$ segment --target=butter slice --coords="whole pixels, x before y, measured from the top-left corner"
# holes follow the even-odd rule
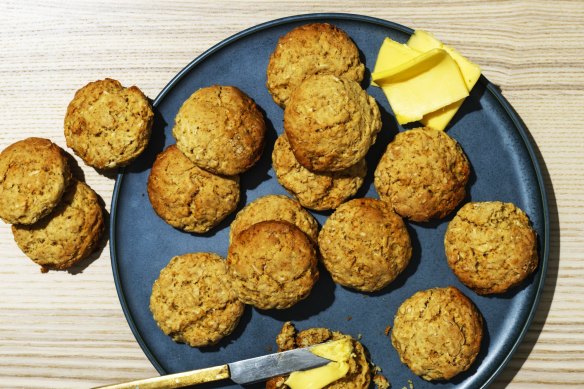
[[[343,378],[349,372],[349,360],[353,352],[353,346],[350,338],[344,338],[339,340],[318,345],[309,350],[314,354],[334,361],[323,366],[309,370],[293,372],[284,383],[292,389],[320,389],[339,379]]]

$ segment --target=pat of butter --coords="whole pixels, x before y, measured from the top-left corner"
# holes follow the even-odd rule
[[[468,96],[468,90],[460,71],[459,67],[452,57],[443,49],[436,48],[419,55],[401,64],[396,64],[390,69],[372,73],[372,80],[381,86],[389,101],[399,124],[403,124],[421,120],[425,115],[463,99]]]
[[[349,372],[349,360],[353,352],[352,341],[348,338],[344,338],[339,340],[318,345],[309,350],[314,354],[334,361],[323,366],[309,370],[293,372],[284,383],[292,389],[320,389],[339,379],[343,378]]]

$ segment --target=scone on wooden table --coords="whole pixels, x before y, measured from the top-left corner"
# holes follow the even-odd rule
[[[0,153],[0,218],[9,224],[32,224],[48,214],[56,207],[66,190],[71,176],[69,165],[64,153],[61,148],[47,139],[31,137],[17,142],[10,145]]]
[[[332,75],[317,75],[309,77],[293,91],[284,113],[284,129],[293,152],[298,162],[307,169],[317,172],[342,171],[356,164],[364,158],[381,128],[380,112],[375,99],[367,94],[357,82]]]
[[[240,197],[239,176],[222,176],[211,173],[198,167],[181,152],[175,145],[171,145],[157,156],[149,175],[147,187],[149,198],[155,212],[170,225],[188,232],[203,233],[208,231],[215,226],[236,209]]]
[[[354,196],[362,185],[367,172],[367,164],[364,158],[349,168],[336,172],[312,172],[301,165],[296,159],[287,138],[286,134],[282,134],[275,143],[272,155],[273,167],[280,184],[297,198],[301,205],[317,211],[335,209],[350,197]]]
[[[162,331],[176,341],[186,343],[193,347],[201,347],[213,345],[234,331],[244,311],[245,307],[236,297],[231,287],[223,258],[213,253],[189,253],[173,257],[166,267],[162,269],[158,278],[153,285],[150,301],[150,309],[157,324]]]
[[[90,255],[97,246],[104,230],[104,219],[102,207],[95,192],[83,182],[74,179],[65,194],[53,212],[32,225],[13,225],[12,229],[15,241],[22,251],[36,263],[40,265],[43,272],[50,269],[61,270],[69,268],[76,263]]]
[[[406,267],[411,259],[412,251],[409,234],[403,221],[385,202],[370,198],[363,198],[351,200],[341,205],[326,221],[319,235],[319,247],[323,262],[335,282],[341,285],[361,291],[368,292],[378,291],[390,284]]]
[[[227,263],[232,282],[231,286],[241,301],[261,309],[284,309],[292,306],[309,295],[319,276],[317,265],[317,253],[309,237],[293,224],[283,221],[263,221],[253,225],[235,236],[228,250]]]
[[[527,278],[538,266],[537,240],[535,232],[531,226],[527,214],[513,204],[494,201],[492,202],[474,202],[466,204],[460,209],[449,224],[445,235],[444,242],[448,264],[460,281],[479,294],[487,294],[502,293],[519,284]]]
[[[127,88],[123,87],[119,81],[107,78],[103,80],[91,82],[77,91],[73,99],[68,106],[64,124],[64,132],[67,144],[86,164],[98,169],[109,169],[129,164],[143,152],[148,145],[154,115],[147,98],[138,87],[134,86]]]
[[[196,165],[213,173],[225,175],[234,175],[242,173],[247,170],[258,161],[263,150],[266,127],[263,115],[253,100],[243,92],[234,86],[223,86],[215,85],[197,90],[183,103],[175,119],[175,124],[172,131],[178,148]]]
[[[297,27],[280,38],[275,49],[271,54],[267,70],[267,78],[266,85],[274,100],[278,105],[285,107],[292,93],[307,77],[317,74],[331,74],[358,82],[362,82],[365,67],[360,61],[358,48],[347,34],[336,26],[326,23],[312,23]]]

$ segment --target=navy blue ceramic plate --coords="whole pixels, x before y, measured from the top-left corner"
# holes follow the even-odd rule
[[[514,203],[528,213],[539,238],[540,267],[523,285],[506,294],[494,297],[478,296],[459,282],[447,266],[443,246],[443,237],[449,219],[429,224],[408,224],[414,247],[413,260],[405,272],[384,291],[373,294],[357,293],[334,284],[324,270],[310,297],[290,309],[281,311],[259,311],[248,307],[236,331],[217,346],[199,350],[174,342],[159,330],[149,311],[149,298],[153,282],[172,256],[188,252],[211,251],[226,256],[228,246],[228,231],[233,215],[207,234],[200,236],[173,229],[154,213],[147,197],[146,182],[155,156],[174,141],[171,131],[175,115],[184,100],[199,88],[213,84],[235,85],[252,97],[264,111],[269,125],[267,146],[259,163],[241,177],[242,197],[240,208],[256,198],[270,193],[285,194],[285,190],[278,184],[271,166],[271,150],[278,133],[282,132],[282,110],[274,103],[265,87],[265,71],[269,57],[279,37],[298,25],[315,21],[330,22],[345,30],[357,44],[368,69],[373,67],[378,49],[386,36],[404,43],[413,30],[390,22],[363,16],[339,14],[315,14],[291,17],[266,23],[244,31],[216,45],[193,61],[168,84],[154,102],[156,116],[150,147],[138,160],[119,174],[114,191],[111,212],[111,253],[114,276],[121,304],[134,335],[151,362],[161,374],[212,366],[276,351],[275,338],[284,322],[291,319],[299,329],[325,327],[361,337],[373,360],[397,388],[407,385],[407,379],[413,380],[415,388],[444,387],[474,388],[487,386],[502,369],[523,337],[536,309],[547,266],[549,226],[547,202],[540,170],[526,129],[517,115],[495,87],[482,77],[457,115],[448,133],[462,145],[472,165],[469,201],[500,200]],[[486,333],[479,356],[471,369],[448,382],[429,383],[417,377],[403,365],[383,330],[392,323],[397,307],[417,290],[454,285],[473,300],[484,316]],[[376,98],[381,108],[384,125],[376,143],[368,154],[369,176],[358,196],[378,197],[372,183],[372,173],[385,147],[401,128],[397,126],[387,101],[379,89],[368,86],[367,91]],[[323,224],[329,214],[314,213],[319,222]],[[232,387],[229,381],[212,387]],[[369,85],[369,73],[363,85]]]

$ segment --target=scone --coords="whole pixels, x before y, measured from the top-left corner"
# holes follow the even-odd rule
[[[326,342],[339,340],[347,338],[351,340],[353,347],[353,355],[349,361],[349,371],[344,377],[324,387],[323,389],[365,389],[369,388],[371,377],[371,369],[367,359],[365,351],[360,342],[345,334],[325,328],[311,328],[298,332],[290,322],[286,322],[276,340],[279,352],[287,351],[297,348],[307,347]],[[266,384],[266,389],[285,389],[290,388],[284,384],[286,377],[281,376],[270,379]]]
[[[445,235],[444,242],[448,264],[460,281],[479,294],[502,293],[519,284],[537,268],[538,264],[537,242],[536,235],[530,224],[528,217],[524,212],[513,204],[495,201],[493,202],[476,202],[465,204],[449,224]]]
[[[236,87],[215,85],[197,90],[182,105],[176,117],[173,132],[177,146],[194,164],[213,173],[225,175],[235,175],[244,172],[257,162],[262,153],[266,128],[263,116],[259,109],[252,99]]]
[[[188,232],[203,233],[208,231],[215,226],[236,209],[240,197],[239,176],[222,176],[211,173],[194,165],[175,145],[171,145],[164,151],[157,156],[149,176],[147,188],[150,201],[156,213],[170,225]]]
[[[308,296],[319,275],[317,267],[317,255],[312,243],[306,234],[290,223],[282,221],[263,221],[253,225],[236,236],[228,249],[227,265],[232,281],[231,286],[241,301],[261,309],[284,309],[292,306]]]
[[[403,220],[384,202],[370,198],[362,198],[348,201],[340,206],[328,219],[320,232],[318,242],[323,263],[336,283],[364,292],[371,292],[380,290],[393,281],[405,268],[411,259],[412,251],[409,235]]]
[[[430,289],[418,292],[403,302],[395,315],[393,327],[391,331],[391,340],[401,359],[413,372],[426,380],[448,380],[469,368],[475,360],[479,352],[483,334],[482,316],[472,302],[462,293],[454,287]]]
[[[177,342],[183,342],[193,347],[200,347],[214,345],[227,335],[231,334],[236,327],[244,311],[245,306],[237,299],[230,285],[224,260],[218,255],[211,253],[189,253],[172,258],[168,265],[163,268],[153,286],[150,301],[150,309],[159,328]]]
[[[466,194],[466,186],[470,172],[470,165],[462,149],[458,143],[444,132],[430,128],[417,128],[399,133],[388,146],[375,171],[374,180],[375,187],[381,199],[392,205],[397,213],[404,217],[414,221],[421,222],[436,218],[440,219],[451,213],[464,198]]]
[[[312,23],[295,28],[280,38],[274,51],[271,55],[267,69],[267,80],[266,85],[274,100],[278,105],[285,107],[291,94],[297,86],[309,76],[317,74],[331,74],[358,82],[362,81],[364,74],[364,66],[360,61],[358,49],[347,34],[342,30],[328,23]]]
[[[154,115],[147,98],[138,87],[134,86],[127,88],[123,87],[117,80],[106,78],[88,84],[77,91],[73,99],[68,106],[64,124],[64,132],[67,144],[85,163],[98,169],[109,169],[128,164],[144,151],[148,144]]]
[[[364,158],[354,165],[344,170],[336,172],[313,172],[305,168],[296,159],[286,136],[282,134],[275,143],[272,155],[273,167],[279,183],[297,198],[301,205],[317,211],[335,209],[349,198],[355,195],[363,183],[367,172],[367,165]]]
[[[316,244],[318,236],[318,223],[311,214],[307,211],[296,201],[284,195],[268,195],[256,199],[247,205],[239,212],[230,227],[230,232],[229,241],[231,243],[236,235],[258,222],[272,220],[289,222],[297,227],[303,232]]]
[[[323,172],[342,171],[354,165],[364,158],[381,128],[380,112],[375,99],[367,94],[357,82],[332,75],[319,75],[309,77],[297,87],[291,96],[284,113],[284,128],[293,152],[298,162],[310,171]]]
[[[48,214],[57,206],[67,188],[71,175],[69,166],[63,151],[56,145],[47,139],[33,137],[19,141],[9,146],[0,153],[0,218],[9,224],[32,224]]]
[[[12,229],[15,241],[22,251],[36,263],[40,265],[43,272],[50,269],[61,270],[69,268],[76,263],[90,255],[96,247],[104,230],[104,221],[103,210],[94,191],[84,183],[77,180],[73,180],[60,202],[52,213],[32,225],[13,225]]]

